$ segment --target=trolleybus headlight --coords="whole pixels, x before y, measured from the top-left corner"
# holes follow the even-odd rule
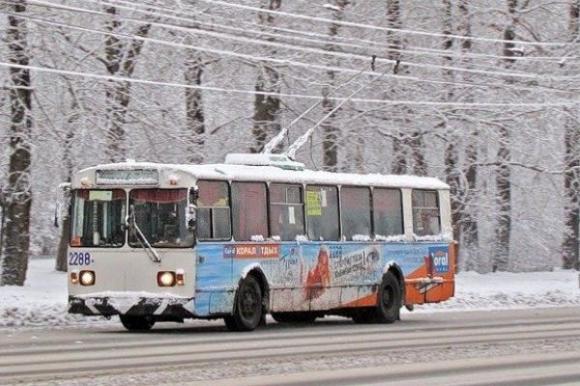
[[[176,277],[174,272],[168,271],[162,271],[157,273],[157,281],[159,286],[164,287],[170,287],[175,286],[176,282]]]
[[[81,285],[86,286],[90,286],[95,284],[95,273],[94,271],[84,270],[86,271],[81,271],[79,276],[80,282]]]
[[[76,271],[72,271],[74,272],[70,272],[70,279],[72,284],[77,284],[79,283],[79,279],[78,272]]]

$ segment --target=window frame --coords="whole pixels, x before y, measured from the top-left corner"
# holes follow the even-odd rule
[[[231,205],[230,206],[230,219],[231,237],[230,241],[238,243],[254,243],[259,241],[247,240],[237,240],[234,236],[234,215],[233,184],[236,183],[252,183],[261,184],[265,186],[265,202],[266,208],[265,212],[266,218],[266,235],[263,235],[265,242],[270,236],[269,211],[269,181],[263,180],[262,181],[256,180],[230,180],[228,186],[229,184],[229,193]]]
[[[127,216],[129,208],[129,194],[126,188],[116,187],[114,188],[79,188],[71,190],[71,204],[69,208],[69,216],[70,220],[69,229],[68,246],[72,248],[90,248],[109,249],[122,248],[128,245],[128,233],[125,229],[123,232],[123,243],[117,246],[86,246],[72,245],[73,238],[75,227],[75,213],[76,215],[75,207],[77,199],[77,193],[79,190],[96,191],[109,191],[118,190],[123,191],[124,197],[124,213],[122,213],[122,222],[124,222],[126,216]]]
[[[372,187],[371,206],[372,219],[373,237],[376,240],[377,233],[376,232],[377,226],[376,228],[375,212],[376,214],[374,202],[375,196],[375,190],[384,190],[397,191],[399,194],[399,200],[400,204],[399,206],[401,222],[401,233],[392,235],[380,235],[385,237],[396,236],[404,236],[406,232],[405,229],[404,205],[403,193],[402,188],[392,187],[380,187],[374,186],[376,187]]]
[[[411,205],[412,225],[413,235],[419,237],[434,236],[438,235],[442,233],[442,225],[441,216],[442,218],[441,209],[441,205],[439,195],[439,190],[435,189],[411,189]],[[436,207],[438,215],[437,216],[438,220],[439,232],[437,233],[432,233],[424,235],[420,235],[416,233],[415,224],[416,226],[415,215],[416,208],[413,202],[413,195],[415,191],[419,192],[428,193],[435,193],[436,203]],[[426,207],[418,207],[421,209],[435,209],[430,207]]]
[[[305,228],[306,236],[309,241],[319,242],[322,240],[311,240],[309,236],[309,227],[310,223],[308,220],[308,218],[313,216],[308,216],[307,211],[307,199],[306,201],[307,188],[311,186],[326,188],[334,188],[336,192],[337,204],[337,217],[338,225],[337,238],[330,240],[323,240],[323,242],[338,242],[342,241],[342,235],[341,212],[340,189],[340,185],[310,183],[312,184],[304,184],[303,195],[304,206]]]
[[[293,206],[300,205],[302,208],[302,217],[301,215],[302,223],[302,236],[307,235],[306,215],[305,192],[305,184],[300,183],[286,182],[269,182],[267,185],[268,224],[268,238],[272,238],[280,235],[272,235],[272,205],[278,205],[283,206],[287,208]],[[300,190],[300,203],[282,203],[278,202],[274,203],[271,198],[272,185],[281,185],[285,186],[298,187]],[[296,241],[296,239],[292,240],[283,240],[281,237],[280,240],[274,240],[280,242],[289,242]]]
[[[340,237],[340,241],[360,242],[362,241],[351,240],[347,239],[344,233],[343,218],[344,213],[343,209],[342,190],[351,188],[360,189],[365,189],[368,191],[369,205],[369,235],[368,233],[369,240],[373,240],[375,235],[374,234],[374,227],[373,194],[373,188],[369,185],[341,185],[339,188],[339,205]]]
[[[199,182],[213,182],[224,183],[227,188],[227,195],[229,206],[229,230],[230,238],[204,238],[202,239],[198,237],[197,228],[196,231],[195,238],[196,242],[204,243],[213,242],[227,242],[233,240],[233,203],[232,196],[231,181],[226,180],[214,179],[200,179],[196,180],[196,187]],[[211,219],[212,211],[210,211],[210,220],[212,228],[209,232],[213,233],[213,219]],[[218,208],[220,207],[201,207],[204,209],[209,209]],[[196,210],[201,209],[196,201]],[[197,212],[196,217],[197,219]]]

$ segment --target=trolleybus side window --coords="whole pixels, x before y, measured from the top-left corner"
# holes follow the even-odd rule
[[[413,216],[413,223],[414,233],[419,236],[432,235],[437,235],[441,232],[440,223],[439,204],[436,191],[413,190],[412,194]]]
[[[306,187],[305,197],[307,226],[307,234],[310,240],[318,241],[319,240],[336,241],[340,239],[338,200],[338,192],[336,186],[318,186],[310,185]]]
[[[402,210],[402,195],[400,189],[373,188],[373,211],[374,231],[377,238],[396,235],[400,235],[404,234]]]
[[[122,247],[125,241],[125,233],[123,227],[125,217],[126,197],[125,191],[120,189],[108,190],[92,190],[80,189],[74,191],[73,218],[70,245],[74,247]]]
[[[279,238],[283,241],[294,241],[297,235],[305,235],[304,222],[304,208],[302,196],[302,186],[298,185],[272,183],[269,188],[270,216],[270,232],[273,237]]]
[[[197,202],[197,238],[201,240],[231,240],[231,224],[229,192],[229,184],[224,181],[207,181],[199,180],[197,184],[199,191],[199,196]]]
[[[340,191],[341,209],[342,232],[343,236],[346,240],[355,240],[362,241],[366,239],[370,239],[371,233],[371,200],[370,189],[366,187],[342,187]]]
[[[187,227],[186,213],[188,189],[133,189],[130,193],[130,206],[134,213],[136,224],[152,247],[167,248],[189,247],[193,246],[193,232]],[[141,247],[141,243],[135,231],[130,231],[129,236],[129,243],[131,247]]]
[[[268,230],[266,184],[257,182],[232,182],[232,189],[233,213],[233,233],[235,241],[257,241],[267,238]]]

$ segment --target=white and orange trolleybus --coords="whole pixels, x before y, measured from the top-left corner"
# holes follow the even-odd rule
[[[71,234],[68,257],[69,313],[88,315],[118,316],[128,330],[148,330],[158,321],[181,321],[186,318],[223,318],[228,329],[240,331],[256,329],[269,313],[277,322],[310,322],[325,315],[344,315],[358,322],[390,323],[399,319],[400,307],[443,301],[453,296],[456,246],[452,238],[449,186],[433,177],[347,174],[305,170],[303,165],[280,155],[232,155],[222,164],[186,165],[128,162],[95,166],[76,172],[71,184]]]

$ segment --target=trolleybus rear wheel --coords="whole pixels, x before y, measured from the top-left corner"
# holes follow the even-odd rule
[[[387,272],[383,277],[378,293],[378,299],[375,314],[375,318],[378,323],[392,323],[399,319],[400,315],[400,308],[402,303],[400,286],[398,280],[392,272]]]
[[[251,331],[258,327],[262,319],[263,314],[262,295],[259,283],[254,276],[249,275],[241,281],[235,296],[233,314],[225,317],[224,320],[227,328],[232,331]]]
[[[140,316],[124,315],[120,315],[120,319],[122,324],[127,330],[132,331],[147,331],[151,329],[155,324],[155,320],[148,316]]]

